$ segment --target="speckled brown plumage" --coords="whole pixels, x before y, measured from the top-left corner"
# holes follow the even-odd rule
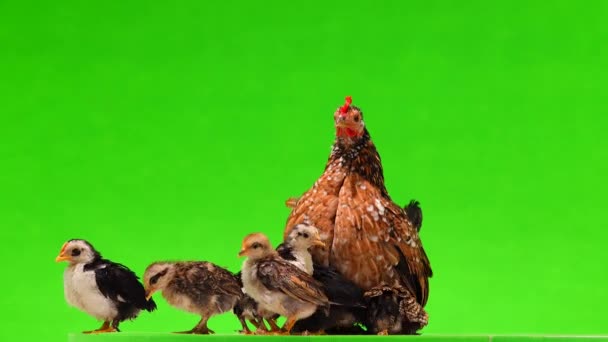
[[[288,234],[291,227],[299,223],[303,223],[316,226],[321,233],[321,237],[328,247],[324,250],[314,248],[312,252],[315,263],[332,266],[347,278],[365,290],[388,286],[397,288],[404,287],[411,293],[419,304],[424,306],[428,298],[428,278],[432,276],[430,264],[419,237],[417,228],[412,224],[405,210],[392,201],[385,186],[381,159],[362,120],[362,114],[359,108],[350,105],[345,113],[334,113],[338,134],[324,172],[311,188],[295,201],[289,203],[293,208],[287,222],[284,234]],[[348,124],[349,134],[344,136],[343,132],[345,120]],[[361,127],[360,133],[356,131],[357,127]]]
[[[187,262],[158,262],[149,266],[145,272],[144,279],[147,290],[150,296],[155,291],[160,291],[169,304],[181,309],[201,316],[201,321],[192,330],[185,332],[202,334],[213,333],[207,326],[207,320],[212,316],[232,310],[237,301],[241,298],[242,292],[237,279],[230,271],[209,262],[199,261],[191,261]]]
[[[373,289],[365,293],[367,300],[368,312],[366,325],[371,333],[382,334],[392,334],[397,333],[414,334],[420,329],[428,324],[428,315],[422,306],[417,302],[415,297],[405,287],[395,287],[382,286]]]

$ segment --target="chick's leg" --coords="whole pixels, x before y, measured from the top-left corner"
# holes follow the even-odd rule
[[[255,327],[257,328],[255,329],[259,328],[260,324],[258,320],[256,319],[249,319],[249,322]]]
[[[277,325],[276,320],[276,318],[268,318],[266,319],[271,329],[270,328],[270,332],[280,332],[281,330],[281,328]]]
[[[297,320],[297,318],[293,317],[288,317],[286,322],[285,323],[281,332],[281,334],[288,335],[290,334],[291,330],[295,324]]]
[[[249,328],[244,318],[242,317],[238,317],[240,322],[242,326],[242,331],[241,329],[240,333],[247,335],[253,334]]]
[[[207,326],[207,322],[209,318],[205,316],[201,318],[201,320],[195,327],[192,331],[193,334],[214,334],[214,331],[210,330]]]
[[[269,333],[269,332],[268,328],[267,328],[263,318],[260,318],[256,319],[257,322],[255,334],[264,335]]]
[[[95,330],[82,332],[88,334],[103,333],[112,332],[116,332],[117,330],[113,327],[110,325],[110,321],[104,321],[104,322],[100,328]]]

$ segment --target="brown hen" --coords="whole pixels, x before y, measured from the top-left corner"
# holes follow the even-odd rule
[[[365,290],[380,290],[385,293],[387,287],[395,289],[395,293],[402,293],[404,288],[413,295],[421,309],[427,302],[429,291],[429,279],[432,275],[430,264],[419,237],[417,229],[403,208],[392,201],[384,184],[383,170],[380,157],[364,124],[362,111],[357,107],[351,105],[351,98],[347,96],[345,105],[337,109],[334,115],[336,138],[324,172],[311,188],[297,199],[291,199],[286,203],[293,208],[286,225],[284,236],[288,235],[292,227],[301,223],[317,227],[327,248],[312,250],[314,263],[335,268],[347,278]],[[408,333],[397,329],[387,329],[393,333]],[[401,315],[407,324],[407,315]]]

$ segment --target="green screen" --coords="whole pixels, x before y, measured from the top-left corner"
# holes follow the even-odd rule
[[[414,197],[420,201],[425,215],[421,235],[435,274],[431,281],[428,333],[608,333],[606,232],[608,75],[608,3],[604,1],[407,1],[210,2],[58,1],[51,2],[1,1],[0,6],[0,194],[2,257],[1,305],[5,316],[1,340],[44,335],[47,341],[65,341],[67,333],[98,328],[99,322],[67,305],[63,296],[63,265],[53,261],[65,240],[78,237],[89,240],[106,258],[126,264],[140,275],[149,263],[160,260],[202,259],[237,271],[242,261],[236,257],[244,234],[262,230],[278,245],[289,212],[284,199],[304,193],[321,174],[333,141],[333,112],[348,94],[364,112],[366,124],[383,159],[387,187],[394,200],[402,205]],[[191,329],[199,318],[172,308],[158,295],[159,310],[122,325],[122,331],[167,332]],[[211,319],[209,327],[219,333],[232,333],[239,328],[237,319],[228,314]]]

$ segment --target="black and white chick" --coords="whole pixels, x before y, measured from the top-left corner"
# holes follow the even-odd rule
[[[323,284],[323,290],[331,303],[328,314],[322,310],[318,310],[311,316],[296,323],[293,328],[292,332],[337,335],[358,335],[368,333],[361,327],[366,323],[367,313],[366,302],[364,298],[364,291],[358,286],[343,276],[335,269],[315,264],[314,267],[313,278]]]
[[[104,322],[98,330],[88,331],[84,333],[102,333],[119,331],[119,323],[126,320],[136,318],[141,310],[152,311],[156,309],[156,305],[153,300],[146,300],[144,287],[133,272],[125,266],[102,258],[101,254],[87,241],[79,239],[73,239],[64,243],[55,261],[60,262],[66,260],[69,264],[64,273],[64,292],[66,300],[69,304]]]
[[[202,320],[192,329],[181,333],[202,334],[215,333],[207,327],[208,320],[213,316],[232,310],[242,295],[241,287],[235,275],[223,268],[212,263],[203,261],[188,261],[186,262],[156,262],[148,266],[144,274],[144,282],[146,290],[146,295],[149,299],[155,292],[161,291],[162,295],[169,304],[184,311],[200,315]]]
[[[239,256],[247,258],[242,265],[242,276],[244,291],[257,302],[260,309],[276,313],[287,318],[281,333],[289,334],[296,321],[310,316],[320,307],[328,310],[330,302],[322,290],[322,285],[308,274],[279,256],[277,252],[272,248],[268,239],[264,234],[256,233],[245,236]]]

